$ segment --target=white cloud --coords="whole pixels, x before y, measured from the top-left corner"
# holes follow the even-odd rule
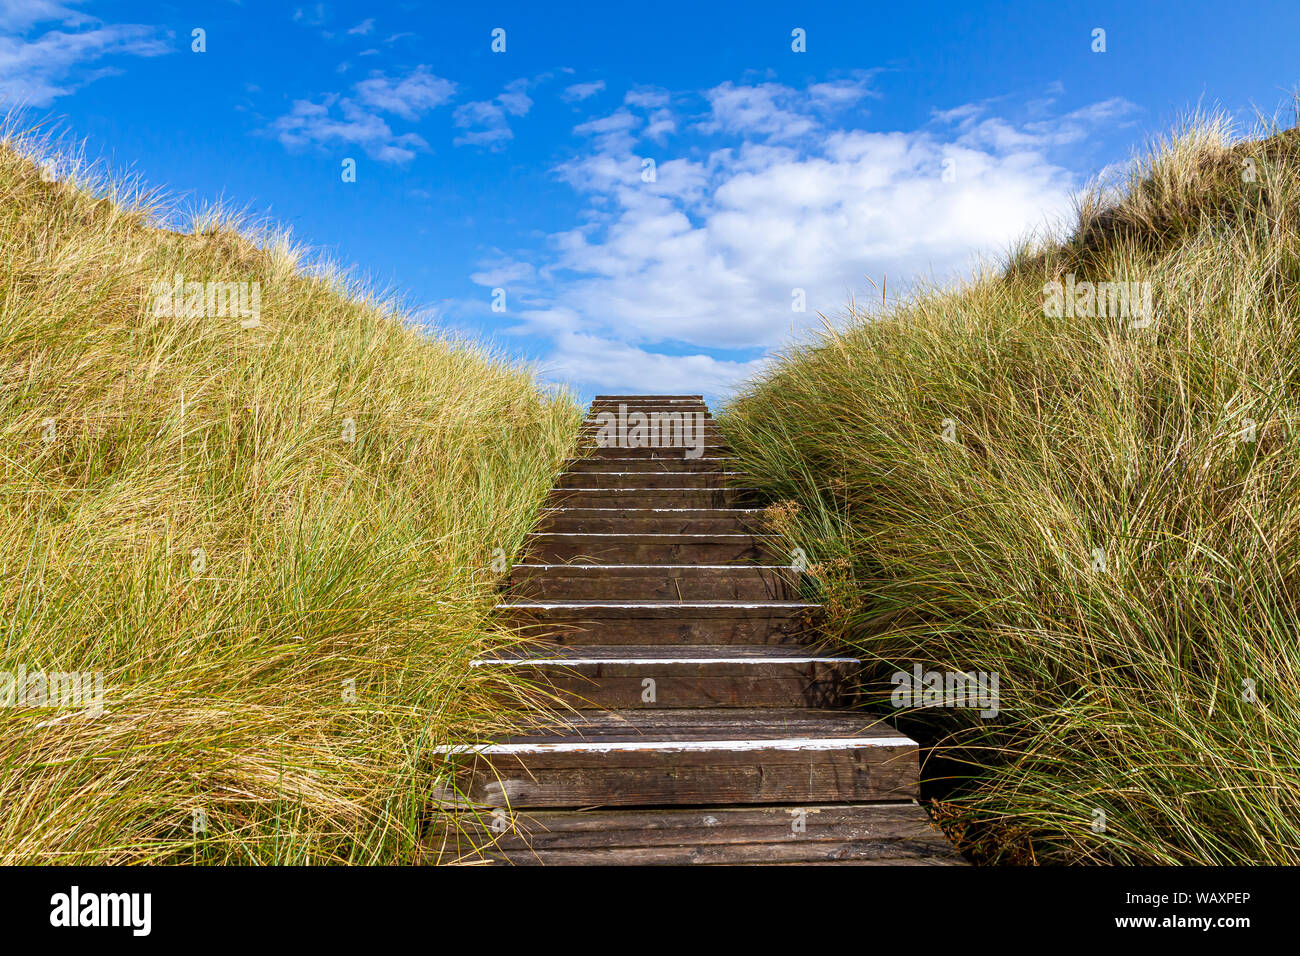
[[[946,111],[936,111],[933,115],[939,123],[954,125],[960,133],[958,143],[976,148],[991,148],[997,150],[1054,148],[1076,143],[1104,128],[1119,128],[1134,124],[1138,106],[1121,97],[1113,97],[1073,111],[1062,116],[1027,122],[1018,127],[1002,117],[987,116],[994,101],[966,105]],[[1031,113],[1040,114],[1048,112],[1055,100],[1047,98],[1031,102]]]
[[[348,35],[367,35],[373,32],[375,22],[375,18],[367,18],[347,30]]]
[[[667,106],[670,102],[670,95],[663,90],[634,90],[627,93],[624,98],[625,105],[645,109],[662,108]]]
[[[169,35],[154,27],[136,24],[107,24],[74,10],[66,4],[44,0],[7,0],[0,10],[0,98],[25,106],[44,107],[97,79],[120,72],[118,67],[96,64],[115,57],[151,57],[173,52]],[[45,24],[58,24],[35,33],[32,28]],[[72,32],[58,27],[74,27]]]
[[[701,131],[708,133],[754,134],[771,137],[794,138],[811,132],[817,125],[814,119],[782,105],[791,102],[793,91],[779,84],[769,83],[753,86],[737,86],[729,81],[707,92],[712,116],[700,124]]]
[[[400,164],[410,162],[419,151],[429,151],[428,143],[414,131],[397,135],[381,114],[387,114],[412,122],[418,121],[424,114],[451,100],[455,93],[455,84],[432,74],[426,66],[420,66],[407,76],[395,79],[377,71],[353,86],[351,95],[328,94],[319,101],[296,99],[288,113],[274,120],[269,128],[286,147],[292,148],[339,143],[356,146],[381,162]]]
[[[854,294],[878,296],[870,284],[887,277],[890,292],[903,292],[914,280],[943,280],[968,271],[977,254],[998,254],[1026,232],[1065,220],[1075,176],[1048,154],[1106,124],[1125,120],[1135,108],[1123,100],[1106,101],[1057,117],[1016,125],[979,107],[958,108],[920,130],[879,132],[830,128],[834,109],[854,106],[870,94],[861,78],[850,84],[817,84],[805,97],[775,83],[744,87],[728,83],[704,93],[710,113],[701,126],[734,142],[706,153],[685,151],[658,163],[654,183],[641,180],[647,125],[626,106],[578,125],[574,133],[591,138],[592,147],[557,167],[556,174],[589,199],[583,222],[549,237],[549,250],[540,262],[495,261],[490,276],[510,288],[512,303],[526,303],[515,333],[539,336],[552,344],[543,364],[557,375],[588,386],[645,390],[720,391],[761,369],[760,355],[819,322],[818,311],[836,318]],[[637,99],[640,109],[664,108],[667,98]],[[806,312],[792,311],[794,289],[806,295]],[[791,130],[815,131],[817,136],[791,137]],[[956,177],[945,182],[945,159]]]
[[[582,101],[606,89],[606,84],[604,80],[598,80],[593,82],[573,84],[567,87],[562,95],[565,100],[572,102]]]
[[[409,75],[395,82],[391,78],[378,73],[356,84],[354,88],[356,100],[377,110],[399,116],[409,121],[416,121],[421,114],[448,102],[455,96],[456,84],[434,75],[422,65]]]
[[[326,18],[325,7],[323,3],[319,3],[306,8],[301,7],[295,8],[292,18],[293,22],[301,22],[313,26],[318,26],[325,22]]]
[[[532,99],[526,93],[532,81],[522,78],[508,83],[500,95],[491,100],[469,102],[458,107],[453,116],[455,126],[467,131],[453,139],[456,146],[469,145],[498,149],[514,136],[507,117],[512,116],[521,117],[527,115],[533,104]]]
[[[54,22],[73,26],[91,22],[91,19],[58,0],[7,0],[0,8],[0,29],[13,30],[23,30],[37,23]],[[85,0],[69,0],[74,4]]]
[[[719,393],[734,383],[757,375],[766,363],[766,358],[745,362],[721,360],[702,354],[677,356],[650,352],[616,339],[580,333],[565,333],[556,337],[554,350],[543,362],[543,370],[549,377],[571,382],[580,382],[592,389],[608,388],[617,391],[644,389],[652,393]]]
[[[536,271],[535,267],[528,263],[510,260],[503,258],[495,265],[473,274],[470,277],[473,282],[490,288],[507,286],[512,283],[518,283],[528,281],[535,277]]]

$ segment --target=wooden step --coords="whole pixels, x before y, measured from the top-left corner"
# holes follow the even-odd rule
[[[780,645],[801,642],[810,636],[820,605],[804,602],[559,602],[516,601],[499,603],[497,610],[506,625],[518,629],[529,636],[553,643],[575,646],[659,643],[677,645],[763,644]]]
[[[646,400],[644,401],[610,402],[593,402],[588,408],[588,419],[607,413],[617,415],[634,412],[649,412],[653,411],[696,414],[712,416],[706,403],[690,400],[673,401],[657,400]]]
[[[578,430],[579,445],[606,448],[636,447],[638,441],[646,445],[696,447],[702,444],[707,447],[726,444],[726,436],[717,427],[705,425],[701,427],[695,426],[682,437],[665,431],[657,441],[653,435],[641,436],[631,434],[623,435],[606,431],[602,432],[600,428],[584,426]]]
[[[789,556],[780,553],[776,536],[740,533],[703,535],[697,534],[617,533],[600,534],[548,532],[528,534],[524,544],[528,563],[636,564],[779,564]]]
[[[916,802],[860,803],[660,809],[561,811],[536,810],[482,814],[459,812],[439,822],[425,841],[432,862],[522,865],[652,865],[782,863],[870,863],[882,865],[934,864],[963,865],[964,861]]]
[[[603,445],[590,436],[580,438],[574,450],[576,454],[593,458],[644,457],[682,458],[688,460],[694,460],[703,457],[714,457],[730,455],[733,451],[724,440],[704,435],[700,441],[686,443],[666,441],[655,444],[635,443],[624,444],[619,440]]]
[[[681,395],[665,394],[646,395],[642,394],[630,394],[626,395],[614,394],[593,395],[593,404],[606,402],[663,401],[669,402],[690,401],[703,403],[703,394],[698,394]]]
[[[634,509],[657,508],[705,508],[712,509],[739,506],[756,499],[756,490],[747,488],[719,488],[715,489],[626,487],[618,488],[601,488],[584,487],[553,490],[546,501],[550,507],[587,508],[597,507]]]
[[[761,509],[669,508],[650,508],[638,509],[607,506],[591,508],[550,507],[542,509],[537,527],[539,532],[626,533],[662,533],[685,534],[745,533],[761,527],[762,513]]]
[[[731,451],[728,445],[705,442],[701,448],[697,449],[678,446],[640,447],[600,447],[593,442],[584,440],[576,446],[576,455],[596,460],[607,459],[630,458],[634,459],[695,460],[702,458],[730,456]]]
[[[651,420],[658,416],[659,420],[682,419],[688,428],[701,428],[707,432],[722,432],[715,420],[695,412],[654,410],[642,411],[629,408],[628,412],[637,411]],[[578,427],[578,433],[609,431],[607,421],[618,418],[615,412],[609,412],[595,418],[585,419]],[[629,429],[634,426],[629,424]]]
[[[635,412],[646,414],[658,413],[667,414],[697,415],[710,419],[714,418],[705,404],[690,402],[638,402],[636,403],[607,403],[590,406],[589,412],[584,421],[589,422],[606,415],[618,416]]]
[[[686,601],[789,601],[799,599],[800,574],[790,566],[732,565],[591,565],[569,564],[516,564],[510,572],[509,594],[516,598],[567,600],[576,599]]]
[[[648,415],[655,414],[666,416],[683,416],[688,428],[701,430],[707,434],[717,435],[721,433],[719,426],[711,419],[701,417],[692,417],[686,413],[670,412],[661,412],[659,413],[644,413]],[[603,430],[607,432],[611,431],[607,425],[595,419],[590,419],[580,424],[579,433],[583,435],[589,434],[596,435]],[[690,434],[694,434],[693,430]]]
[[[574,458],[565,460],[565,473],[606,473],[610,472],[679,474],[697,472],[727,472],[736,470],[737,459],[733,457],[716,457],[691,459],[681,458],[664,459],[646,458]]]
[[[587,471],[565,472],[558,475],[555,487],[560,489],[583,488],[604,488],[621,489],[629,486],[654,489],[668,488],[699,489],[723,488],[742,477],[742,473],[719,471],[661,472],[640,471],[634,472]]]
[[[471,666],[493,670],[509,669],[514,675],[533,682],[556,695],[565,706],[617,708],[789,707],[837,707],[845,704],[861,662],[855,657],[822,654],[799,647],[738,645],[719,646],[625,645],[593,645],[580,647],[557,646],[476,659]]]
[[[658,422],[661,426],[681,422],[693,428],[703,423],[711,427],[716,427],[716,421],[705,409],[682,406],[672,407],[640,406],[621,406],[595,409],[581,423],[581,427],[589,429],[605,426],[609,423],[624,422],[629,429],[641,424],[648,424]]]
[[[530,733],[493,743],[436,748],[446,763],[440,768],[437,800],[442,806],[528,807],[661,806],[915,800],[919,768],[917,744],[884,723],[851,712],[808,709],[709,709],[693,710],[582,711]]]

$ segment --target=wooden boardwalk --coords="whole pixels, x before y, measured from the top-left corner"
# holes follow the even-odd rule
[[[520,654],[478,660],[474,666],[521,669],[577,709],[531,733],[460,751],[455,782],[442,801],[476,808],[457,812],[430,835],[429,850],[435,861],[529,864],[961,864],[961,859],[918,804],[918,745],[872,716],[846,709],[859,661],[816,648],[816,605],[803,598],[800,577],[779,542],[759,530],[756,510],[701,396],[598,396],[583,430],[582,451],[561,476],[499,609],[517,626],[546,637],[547,646]],[[601,447],[597,415],[628,416],[636,412],[701,416],[703,441],[646,447],[636,429]]]

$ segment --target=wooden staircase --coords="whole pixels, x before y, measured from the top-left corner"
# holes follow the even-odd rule
[[[467,809],[441,816],[428,845],[436,861],[530,864],[833,863],[914,864],[963,862],[918,803],[918,744],[872,716],[846,709],[859,661],[815,649],[815,604],[806,600],[779,541],[759,530],[757,511],[701,396],[597,396],[582,432],[583,457],[571,460],[554,490],[499,609],[514,625],[547,638],[544,649],[475,661],[477,667],[517,669],[551,690],[576,710],[527,734],[480,746],[446,749],[452,781],[439,796],[443,804]],[[596,415],[698,414],[705,440],[647,447],[635,436],[601,447]]]

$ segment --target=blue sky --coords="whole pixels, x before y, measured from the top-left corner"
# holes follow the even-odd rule
[[[764,356],[841,311],[852,296],[873,301],[884,276],[892,293],[920,280],[958,276],[1029,231],[1062,221],[1072,192],[1198,105],[1221,107],[1249,126],[1257,109],[1272,115],[1296,89],[1300,4],[1259,2],[1235,9],[1216,3],[491,4],[203,2],[161,3],[4,0],[0,8],[0,95],[58,126],[115,169],[133,172],[192,207],[220,201],[288,226],[299,240],[401,297],[423,322],[489,341],[586,397],[595,392],[700,392],[719,397],[761,369]],[[345,159],[356,161],[356,182],[342,178]],[[204,30],[205,52],[193,52],[194,29]],[[504,53],[492,50],[495,29],[504,29]],[[1097,28],[1105,31],[1105,52],[1093,52]],[[495,289],[504,290],[504,311],[492,311]],[[804,30],[805,50],[793,50],[795,29]]]

